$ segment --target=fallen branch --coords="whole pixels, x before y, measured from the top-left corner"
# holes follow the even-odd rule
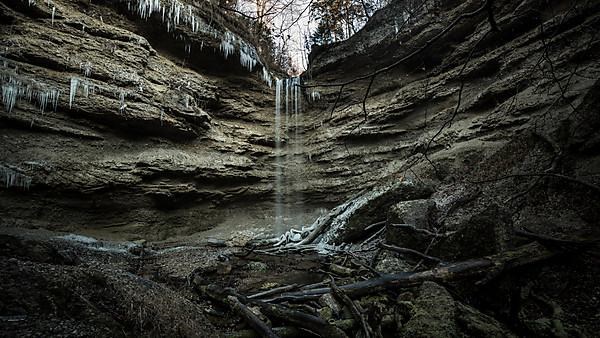
[[[381,277],[340,286],[343,291],[350,296],[355,296],[374,293],[390,287],[401,288],[418,286],[425,281],[448,282],[485,275],[493,271],[503,270],[504,271],[546,260],[555,256],[557,253],[549,250],[545,247],[537,243],[530,243],[514,250],[501,253],[496,255],[454,263],[429,270],[417,272],[407,272],[385,275]],[[322,295],[331,292],[331,287],[312,289],[286,293],[268,300],[266,302],[297,301],[301,301],[318,298]]]
[[[430,231],[426,229],[418,228],[412,225],[408,224],[401,224],[391,223],[393,224],[388,224],[388,226],[402,228],[408,228],[416,232],[419,232],[432,237],[447,237],[455,233],[457,231],[450,231],[442,233],[437,233]]]
[[[298,288],[298,284],[294,284],[290,285],[287,285],[279,287],[278,287],[268,290],[254,294],[247,297],[249,299],[254,299],[261,298],[284,292],[293,290]]]
[[[561,239],[541,234],[534,233],[526,229],[515,229],[514,231],[516,235],[527,238],[535,240],[541,244],[546,245],[557,245],[565,247],[577,248],[581,248],[588,247],[600,243],[600,239],[584,240],[577,240]]]
[[[269,304],[262,302],[253,302],[253,304],[259,306],[262,312],[266,315],[308,330],[317,334],[323,337],[342,338],[347,338],[347,335],[340,329],[321,318],[298,311],[279,305],[273,304]]]
[[[434,262],[439,264],[444,262],[442,260],[436,257],[430,256],[415,250],[407,248],[400,247],[383,243],[379,243],[380,247],[384,249],[392,251],[403,254],[410,254],[416,256],[417,256],[426,260]]]
[[[335,297],[349,308],[355,321],[360,323],[364,333],[364,338],[371,338],[374,336],[373,331],[362,312],[358,305],[342,290],[337,286],[333,277],[331,277],[330,285],[331,287],[332,293]]]
[[[235,296],[227,296],[227,302],[232,309],[245,320],[248,325],[254,329],[261,337],[268,338],[279,338],[264,322],[243,304]]]

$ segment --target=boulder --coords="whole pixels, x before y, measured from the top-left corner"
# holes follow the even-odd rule
[[[399,246],[412,248],[420,251],[424,251],[432,238],[419,230],[435,231],[431,226],[431,216],[435,210],[435,203],[429,199],[418,199],[416,200],[402,201],[391,207],[388,213],[386,239],[388,243],[392,243]]]
[[[480,312],[474,308],[456,301],[445,288],[433,282],[426,282],[421,285],[418,297],[413,301],[412,316],[399,332],[399,337],[514,337],[514,334],[493,318]]]

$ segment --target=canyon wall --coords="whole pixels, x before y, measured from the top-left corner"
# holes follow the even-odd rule
[[[243,24],[197,4],[181,7],[177,25],[172,7],[167,7],[167,18],[151,6],[140,9],[138,1],[61,1],[29,3],[23,0],[2,1],[2,56],[3,86],[10,87],[11,77],[34,89],[32,98],[25,93],[12,105],[5,101],[0,120],[1,205],[3,226],[39,227],[69,231],[82,230],[159,239],[194,233],[220,225],[272,227],[275,215],[277,156],[286,156],[282,172],[287,216],[329,208],[385,182],[407,179],[432,185],[442,208],[486,190],[484,206],[510,203],[515,222],[540,218],[557,203],[571,206],[552,221],[557,224],[570,220],[586,227],[597,222],[597,210],[589,205],[596,200],[584,194],[576,198],[553,192],[541,200],[526,193],[545,186],[579,191],[577,180],[598,184],[597,88],[600,69],[596,33],[600,25],[599,2],[543,1],[531,0],[492,2],[491,12],[481,1],[427,1],[418,10],[408,13],[403,1],[394,1],[374,15],[364,28],[348,40],[312,50],[310,68],[301,76],[305,86],[299,123],[281,134],[283,149],[277,152],[275,136],[275,74],[267,71],[265,80],[262,61],[244,33]],[[570,183],[541,177],[550,174],[571,177]],[[371,72],[377,72],[363,106]],[[291,219],[286,225],[298,226],[311,222],[308,216],[302,224]],[[348,82],[342,89],[331,84]],[[385,210],[377,218],[386,219]]]

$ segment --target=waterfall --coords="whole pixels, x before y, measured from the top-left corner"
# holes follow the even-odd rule
[[[282,203],[283,193],[283,174],[281,151],[282,153],[281,144],[281,91],[283,83],[282,79],[276,79],[275,121],[275,223],[276,231],[282,230],[283,226],[283,207]]]
[[[274,184],[275,196],[275,232],[285,232],[290,226],[299,224],[288,224],[294,217],[295,210],[290,210],[290,205],[297,205],[301,198],[297,192],[300,181],[300,175],[301,151],[302,141],[300,135],[301,92],[299,76],[286,79],[276,79],[275,118],[275,180]]]

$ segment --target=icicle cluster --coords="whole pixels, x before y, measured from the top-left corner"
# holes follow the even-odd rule
[[[84,62],[83,61],[80,65],[80,69],[81,69],[85,77],[90,77],[92,72],[92,64],[88,61]]]
[[[15,187],[21,188],[27,190],[29,189],[32,181],[32,179],[26,175],[25,175],[20,172],[5,166],[0,165],[0,179],[6,188]]]
[[[166,26],[168,32],[172,32],[180,24],[188,25],[193,32],[203,32],[217,37],[217,31],[208,24],[201,18],[194,14],[194,10],[193,6],[187,5],[177,0],[127,0],[128,8],[131,12],[136,12],[141,18],[145,20],[155,15],[159,16],[161,20]]]
[[[238,51],[240,63],[244,68],[252,72],[258,63],[263,67],[263,79],[271,88],[272,84],[271,75],[259,58],[255,47],[249,44],[235,34],[228,30],[221,33],[210,25],[202,18],[198,16],[194,13],[194,7],[189,5],[184,4],[178,0],[127,0],[129,10],[135,12],[143,19],[147,19],[154,15],[160,16],[161,20],[166,26],[168,32],[174,31],[175,27],[181,24],[188,25],[193,32],[201,32],[216,38],[220,36],[221,42],[219,48],[225,59],[234,54]],[[187,43],[185,46],[186,53],[191,54],[191,46]],[[201,49],[204,46],[202,41]]]
[[[230,32],[225,32],[221,41],[220,45],[220,49],[223,54],[224,58],[227,59],[229,55],[233,54],[235,52],[235,48],[234,43],[236,39],[236,37]]]
[[[122,113],[124,112],[127,106],[126,102],[125,104],[125,99],[127,95],[128,94],[124,91],[121,91],[119,94],[119,112]]]
[[[47,111],[48,104],[56,112],[60,91],[46,84],[28,79],[9,73],[3,71],[0,76],[0,81],[2,89],[2,101],[6,111],[10,114],[17,103],[23,100],[38,106],[42,114]]]
[[[91,92],[93,94],[96,90],[96,85],[87,79],[83,79],[76,77],[72,77],[70,80],[69,106],[70,110],[71,109],[76,97],[77,93],[80,92],[84,97],[88,98]],[[81,90],[78,89],[81,88]]]
[[[269,85],[269,87],[272,87],[272,84],[273,82],[271,73],[267,70],[267,68],[263,66],[262,71],[262,77],[263,81]]]

